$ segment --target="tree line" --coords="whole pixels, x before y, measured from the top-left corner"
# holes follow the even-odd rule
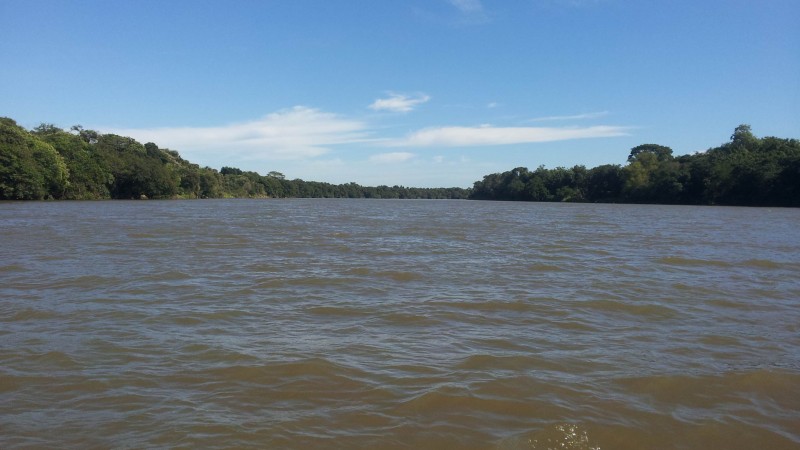
[[[339,184],[289,179],[275,170],[264,175],[231,167],[213,168],[201,167],[182,158],[177,151],[160,148],[152,142],[142,144],[129,137],[99,133],[76,125],[67,131],[50,124],[42,124],[28,131],[9,118],[0,118],[0,200],[85,199],[250,198],[312,197],[321,198],[462,199],[528,201],[546,201],[771,206],[800,206],[800,140],[771,137],[757,138],[747,124],[738,126],[728,142],[703,152],[675,157],[669,147],[656,144],[643,144],[631,149],[626,165],[607,164],[589,169],[581,165],[548,169],[542,166],[532,171],[522,166],[506,172],[487,175],[470,189],[456,188],[418,188],[399,186],[366,187],[355,183]]]
[[[142,199],[193,198],[272,198],[295,197],[336,198],[443,199],[466,199],[471,191],[461,188],[416,188],[400,186],[386,186],[368,187],[352,183],[336,185],[329,183],[286,179],[283,174],[273,171],[265,175],[226,166],[219,170],[194,164],[182,158],[177,151],[159,148],[155,143],[141,144],[132,138],[111,134],[103,134],[75,125],[68,132],[51,124],[42,124],[28,131],[9,118],[0,118],[0,200],[87,199]]]
[[[481,181],[475,182],[470,198],[484,200],[598,202],[755,206],[800,206],[800,140],[771,137],[757,138],[749,125],[739,125],[728,142],[703,152],[675,157],[670,147],[654,144],[643,144],[631,149],[626,166],[606,164],[590,169],[580,165],[570,168],[558,167],[550,170],[542,166],[532,171],[522,166],[506,172],[487,175]]]

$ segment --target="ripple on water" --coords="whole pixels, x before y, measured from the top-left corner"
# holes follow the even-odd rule
[[[650,319],[674,319],[681,316],[681,312],[663,303],[659,304],[653,302],[632,300],[628,301],[602,300],[590,300],[580,302],[579,305],[585,309],[611,315],[616,314],[626,314],[640,317],[645,320]]]

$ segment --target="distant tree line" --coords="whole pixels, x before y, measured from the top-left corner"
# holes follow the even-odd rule
[[[461,188],[414,188],[399,186],[364,187],[354,183],[337,185],[298,179],[287,180],[283,174],[273,171],[263,176],[255,172],[226,167],[218,171],[208,167],[201,167],[181,158],[177,151],[159,148],[155,143],[142,144],[131,138],[110,134],[101,134],[77,125],[66,131],[49,124],[41,124],[29,132],[8,118],[0,118],[0,200],[85,199],[258,198],[303,197],[338,198],[443,199],[466,199],[471,191]]]
[[[548,168],[541,166],[532,172],[523,166],[506,172],[488,175],[474,184],[470,199],[562,202],[598,202],[767,206],[800,206],[800,140],[771,137],[756,138],[748,125],[739,125],[728,142],[704,152],[674,157],[669,147],[653,144],[643,144],[631,149],[627,165],[603,165],[590,169],[583,166]]]

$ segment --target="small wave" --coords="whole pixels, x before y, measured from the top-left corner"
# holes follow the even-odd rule
[[[426,304],[439,307],[451,308],[460,311],[466,310],[471,311],[500,312],[507,311],[520,313],[523,312],[543,312],[551,313],[550,309],[545,300],[531,299],[522,299],[513,301],[501,300],[479,301],[475,300],[455,301],[431,301]]]
[[[255,291],[257,292],[261,290],[265,290],[284,287],[287,286],[287,280],[283,278],[274,278],[270,279],[265,279],[258,282],[255,286]]]
[[[666,306],[649,303],[642,303],[626,302],[610,300],[590,300],[579,303],[583,306],[591,310],[597,310],[608,313],[615,313],[620,312],[648,318],[673,318],[677,317],[679,313],[674,309]]]
[[[324,287],[346,285],[353,284],[353,279],[344,277],[326,276],[295,276],[293,277],[284,277],[260,280],[255,286],[256,291],[266,289],[304,287]]]
[[[407,282],[419,280],[423,278],[421,274],[413,272],[401,271],[384,271],[382,272],[376,272],[375,275],[382,277],[388,278],[394,281],[403,282]]]
[[[172,322],[177,325],[188,326],[198,325],[206,322],[202,318],[194,316],[189,316],[181,315],[173,318]]]
[[[693,267],[705,267],[709,266],[727,268],[733,265],[729,262],[723,261],[680,257],[674,256],[664,257],[656,259],[657,263],[674,266]]]
[[[105,255],[127,255],[132,253],[130,249],[123,247],[110,246],[105,248],[100,248],[97,253]]]
[[[128,233],[128,237],[134,239],[149,239],[158,238],[159,236],[155,234],[149,233]]]
[[[473,355],[463,359],[453,367],[460,370],[487,372],[498,376],[500,372],[507,374],[517,374],[536,373],[541,376],[546,372],[556,375],[569,374],[573,370],[574,364],[579,363],[586,367],[594,366],[594,364],[582,361],[571,361],[539,355],[529,353],[525,355],[518,355],[498,356],[487,354]],[[498,390],[503,391],[502,385],[508,380],[494,380],[473,388],[475,393],[483,392],[492,395]],[[524,378],[511,380],[515,383],[532,384],[533,380],[523,377]],[[553,390],[552,385],[548,389]]]
[[[11,264],[9,265],[4,265],[0,266],[0,273],[19,272],[24,272],[26,269],[22,266],[18,264]]]
[[[364,267],[357,267],[347,270],[347,273],[351,275],[362,276],[366,276],[371,274],[372,270],[368,268]]]
[[[304,277],[290,278],[284,280],[287,285],[294,286],[328,287],[334,285],[348,285],[353,284],[353,279],[349,278],[332,276],[308,276]]]
[[[51,311],[42,310],[36,309],[27,308],[17,312],[11,316],[7,318],[0,319],[0,321],[9,322],[13,322],[33,320],[44,320],[51,319],[58,316],[57,314]]]
[[[769,311],[773,310],[773,305],[769,304],[765,304],[761,305],[757,302],[748,301],[729,297],[725,298],[715,298],[707,301],[708,304],[715,307],[720,307],[728,309],[736,309],[744,311]]]
[[[479,396],[471,395],[466,389],[452,386],[441,386],[435,389],[417,395],[398,405],[399,412],[405,414],[409,413],[439,417],[457,411],[468,411],[493,414],[499,414],[525,417],[534,415],[537,409],[537,404],[517,399],[495,397],[491,396]]]
[[[533,272],[563,272],[567,270],[565,267],[556,265],[540,263],[528,265],[527,270]]]
[[[412,313],[414,312],[399,312],[390,312],[381,316],[382,319],[392,325],[405,326],[409,325],[422,326],[431,326],[439,324],[441,322],[427,315]]]
[[[228,364],[233,363],[239,363],[241,364],[258,360],[254,356],[231,350],[215,346],[211,346],[204,344],[193,343],[184,346],[180,349],[182,354],[193,361],[206,361],[216,363],[214,364],[224,363]]]
[[[246,267],[248,273],[258,274],[267,273],[275,273],[279,272],[282,268],[280,266],[273,263],[258,262],[258,263],[249,264]]]
[[[592,332],[597,331],[597,328],[575,318],[568,319],[551,320],[550,322],[557,327],[564,330],[571,331]]]
[[[281,362],[259,365],[248,365],[238,364],[204,370],[194,374],[202,379],[229,382],[241,382],[261,384],[278,384],[313,378],[330,380],[339,377],[347,378],[356,374],[351,368],[339,365],[324,358],[309,358],[288,362]]]
[[[800,409],[800,376],[796,372],[779,369],[756,369],[747,371],[734,371],[713,375],[662,375],[621,379],[616,381],[629,392],[647,395],[658,402],[670,404],[678,398],[685,407],[707,410],[716,408],[726,399],[732,400],[739,396],[768,399],[778,405],[782,405],[786,411]]]
[[[784,264],[769,260],[757,259],[750,259],[742,262],[741,264],[743,267],[748,268],[769,269],[771,270],[784,268]]]
[[[147,322],[163,322],[164,318],[174,324],[183,326],[208,325],[220,324],[220,322],[232,322],[241,317],[247,315],[247,311],[231,309],[229,310],[218,310],[203,312],[204,311],[190,312],[177,312],[166,315],[157,316]]]
[[[343,306],[329,306],[315,306],[307,308],[306,311],[310,313],[325,316],[335,316],[356,317],[374,314],[376,311],[372,309],[367,309]]]
[[[33,355],[27,358],[31,361],[38,362],[46,366],[55,367],[62,369],[74,369],[80,367],[80,363],[71,356],[61,351],[50,351],[45,353]]]
[[[180,271],[172,270],[162,272],[146,274],[141,276],[136,279],[137,282],[143,281],[144,282],[152,281],[157,282],[163,282],[182,281],[191,279],[193,275]]]
[[[709,336],[704,336],[699,339],[699,342],[710,347],[719,348],[732,348],[741,345],[741,340],[737,338],[732,336],[718,335],[707,335]]]
[[[476,370],[524,370],[536,365],[535,359],[528,356],[497,356],[485,354],[468,356],[455,366],[459,369]]]
[[[95,275],[86,275],[73,278],[59,280],[55,280],[50,284],[43,285],[42,287],[52,289],[77,288],[95,288],[99,286],[115,286],[119,284],[121,280],[116,277],[107,277]]]

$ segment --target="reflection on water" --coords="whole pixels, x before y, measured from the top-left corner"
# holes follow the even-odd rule
[[[778,209],[501,203],[456,201],[287,200],[1,203],[0,217],[0,448],[205,447],[314,448],[615,449],[800,448],[800,211]]]
[[[534,450],[548,450],[553,449],[576,450],[599,450],[599,447],[595,447],[591,446],[587,432],[578,425],[570,424],[555,424],[535,433],[530,433],[505,439],[503,439],[497,447],[497,450],[519,450],[523,449]]]

